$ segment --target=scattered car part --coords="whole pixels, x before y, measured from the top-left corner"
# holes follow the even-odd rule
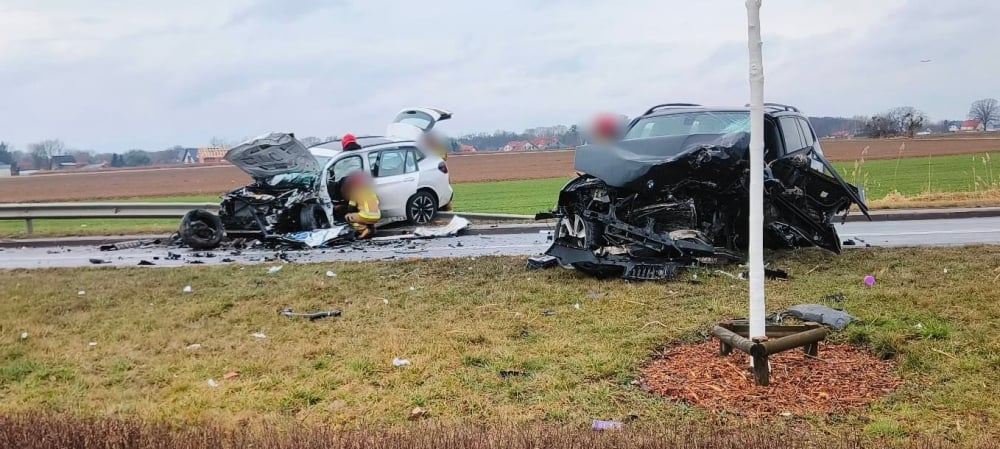
[[[92,258],[88,261],[92,264],[107,264],[111,263],[111,261],[103,259],[96,258]]]
[[[596,431],[622,430],[623,426],[623,423],[618,421],[594,420],[592,425],[592,429]]]
[[[221,241],[224,235],[223,224],[219,217],[208,211],[199,209],[189,211],[185,214],[181,221],[179,232],[182,243],[193,249],[209,249],[217,247]]]
[[[413,236],[420,238],[449,237],[455,236],[470,227],[470,223],[469,220],[459,216],[453,216],[450,222],[446,226],[426,227],[418,227],[413,232]]]
[[[538,270],[552,268],[558,266],[559,262],[557,258],[549,255],[542,256],[538,256],[529,258],[525,267],[529,270]]]
[[[305,318],[311,321],[315,321],[319,319],[331,317],[337,317],[341,316],[341,312],[338,310],[334,310],[311,313],[295,313],[292,308],[287,308],[280,311],[279,314],[288,317],[294,317]]]
[[[717,109],[671,104],[658,106],[632,121],[622,141],[609,145],[583,145],[575,151],[575,167],[584,174],[569,182],[561,191],[555,213],[558,217],[553,243],[546,254],[557,258],[561,264],[597,277],[618,276],[632,280],[672,279],[680,268],[699,264],[740,261],[747,243],[749,144],[749,111],[743,108]],[[806,117],[793,108],[770,106],[766,112],[765,243],[770,248],[790,248],[816,246],[840,253],[841,243],[832,222],[836,215],[847,212],[854,203],[867,215],[867,209],[856,188],[845,182],[825,158]]]
[[[158,238],[153,240],[136,240],[102,245],[98,246],[100,251],[113,251],[136,248],[149,245],[157,245],[162,242]]]
[[[821,305],[817,304],[803,304],[790,307],[782,315],[792,316],[806,322],[817,322],[828,326],[835,330],[839,330],[845,327],[852,321],[856,320],[856,318],[845,312]]]

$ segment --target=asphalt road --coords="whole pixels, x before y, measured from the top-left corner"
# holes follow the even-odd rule
[[[305,251],[280,251],[261,249],[251,249],[238,251],[222,249],[210,252],[173,248],[161,246],[102,252],[95,246],[6,249],[0,250],[0,269],[102,266],[138,266],[142,260],[151,263],[153,267],[230,263],[255,264],[305,263],[339,261],[390,260],[421,258],[476,257],[495,255],[526,256],[542,253],[550,245],[545,231],[526,234],[474,235],[426,240],[368,242],[343,248]],[[848,249],[862,247],[866,244],[885,247],[896,246],[987,244],[1000,244],[1000,217],[988,218],[880,222],[853,222],[838,226],[842,240],[855,240],[856,245],[844,247]],[[99,264],[92,263],[91,259],[103,262]]]

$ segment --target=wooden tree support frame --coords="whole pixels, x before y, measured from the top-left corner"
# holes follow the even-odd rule
[[[717,324],[713,330],[713,335],[720,340],[720,355],[730,355],[734,348],[751,356],[753,363],[753,374],[756,385],[768,386],[770,370],[768,356],[799,347],[803,348],[806,356],[817,357],[819,342],[824,340],[828,334],[828,328],[814,322],[807,322],[801,325],[769,325],[765,326],[766,337],[750,339],[749,334],[749,325],[747,321],[730,321]]]

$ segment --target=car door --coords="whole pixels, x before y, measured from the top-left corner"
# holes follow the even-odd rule
[[[392,147],[371,151],[368,155],[368,161],[375,184],[383,216],[394,217],[405,216],[406,201],[417,191],[418,177],[418,167],[411,154],[413,147]]]
[[[452,118],[452,113],[445,110],[434,108],[407,108],[398,113],[391,124],[387,127],[386,136],[416,140],[424,133],[431,131],[435,125],[442,121]]]

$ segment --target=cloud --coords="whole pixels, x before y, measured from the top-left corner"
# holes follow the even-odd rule
[[[445,127],[453,133],[571,123],[602,109],[635,114],[660,101],[690,101],[721,105],[747,102],[745,10],[740,2],[713,0],[686,3],[639,0],[624,3],[576,0],[484,2],[441,0],[432,2],[344,0],[335,1],[221,0],[210,2],[187,0],[160,3],[95,0],[84,6],[73,0],[8,0],[0,10],[0,94],[8,107],[0,109],[0,139],[22,147],[31,141],[59,137],[72,147],[117,150],[203,144],[213,136],[238,138],[281,129],[307,135],[380,132],[391,117],[403,106],[422,105],[449,108],[457,115]],[[763,12],[768,99],[793,103],[816,115],[867,114],[907,103],[938,117],[962,117],[973,99],[1000,95],[997,60],[988,56],[1000,41],[990,22],[1000,6],[973,0],[957,0],[944,5],[926,0],[812,2],[767,0]]]

